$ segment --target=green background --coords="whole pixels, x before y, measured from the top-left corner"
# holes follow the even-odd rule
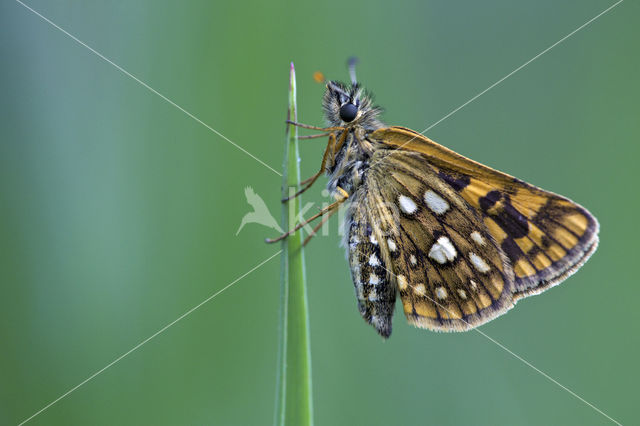
[[[0,4],[0,424],[20,422],[279,250],[262,242],[273,230],[251,223],[235,236],[242,216],[250,210],[243,189],[251,185],[278,218],[281,178],[14,1]],[[608,1],[472,2],[254,2],[30,1],[29,5],[274,168],[281,170],[289,63],[295,61],[298,79],[299,119],[305,123],[322,124],[320,101],[324,89],[310,77],[319,69],[330,79],[347,79],[345,59],[354,54],[360,58],[358,76],[386,109],[385,122],[422,130],[614,3]],[[639,98],[638,3],[627,0],[427,133],[433,139],[469,157],[576,200],[591,210],[601,222],[601,245],[591,260],[562,286],[522,302],[508,314],[480,329],[622,423],[637,422],[640,339],[638,335],[640,283],[634,268],[638,264]],[[397,311],[393,337],[384,343],[359,316],[336,221],[331,222],[330,235],[316,238],[307,249],[315,421],[317,425],[502,424],[610,424],[608,420],[479,334],[438,334],[410,327]],[[278,256],[32,420],[31,425],[195,424],[271,425],[275,404],[280,264]],[[307,141],[301,147],[303,178],[318,169],[323,142]],[[303,199],[322,203],[321,183]]]

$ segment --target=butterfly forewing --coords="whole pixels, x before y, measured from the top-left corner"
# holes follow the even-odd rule
[[[568,199],[543,190],[468,159],[439,145],[418,133],[399,127],[388,127],[373,132],[370,137],[389,146],[399,147],[399,152],[408,151],[419,153],[443,181],[464,199],[481,218],[493,239],[508,259],[514,273],[514,298],[538,293],[563,280],[587,260],[597,246],[598,222],[587,210]]]

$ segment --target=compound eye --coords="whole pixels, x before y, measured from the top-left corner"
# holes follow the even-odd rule
[[[354,104],[350,103],[345,103],[347,104],[342,105],[339,111],[340,118],[345,122],[349,122],[353,121],[356,117],[358,110],[358,109]]]

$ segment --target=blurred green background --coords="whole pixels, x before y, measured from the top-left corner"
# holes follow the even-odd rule
[[[235,236],[242,216],[250,210],[243,189],[251,185],[278,218],[281,178],[17,3],[5,0],[0,6],[0,292],[0,424],[19,423],[277,251],[262,240],[275,232],[252,223]],[[281,170],[289,62],[295,61],[298,79],[299,119],[321,125],[321,86],[311,79],[317,69],[331,79],[347,80],[346,57],[359,56],[358,76],[385,109],[385,122],[422,130],[614,3],[607,1],[471,2],[253,2],[55,1],[31,0],[26,3],[271,166]],[[640,282],[633,267],[638,264],[638,188],[640,61],[638,52],[640,5],[627,0],[428,132],[429,137],[463,154],[573,199],[589,208],[601,222],[601,245],[591,260],[562,286],[518,304],[517,309],[482,327],[483,331],[622,423],[637,423]],[[398,311],[392,338],[384,343],[358,314],[347,264],[334,221],[329,235],[316,238],[307,250],[315,419],[317,425],[610,424],[608,420],[476,332],[440,335],[408,326]],[[280,261],[277,257],[29,422],[34,425],[192,424],[271,425],[277,366]],[[301,146],[303,178],[316,172],[324,143],[309,140]],[[304,200],[320,202],[323,180]]]

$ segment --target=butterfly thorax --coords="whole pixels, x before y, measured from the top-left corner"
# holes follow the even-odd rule
[[[327,168],[327,173],[329,177],[328,187],[329,191],[333,193],[337,187],[344,189],[347,193],[352,194],[362,182],[367,172],[369,165],[370,159],[375,148],[367,139],[361,128],[354,131],[347,131],[346,140],[342,148],[336,153],[333,163]]]
[[[331,126],[345,127],[344,131],[337,132],[335,136],[339,145],[338,149],[329,160],[327,171],[329,178],[328,188],[333,194],[338,186],[350,194],[354,192],[361,183],[368,169],[369,161],[375,150],[379,148],[379,143],[369,140],[367,136],[372,132],[383,127],[383,123],[378,119],[381,109],[373,105],[371,95],[367,93],[357,84],[349,86],[336,82],[328,82],[323,101],[323,107],[327,121]]]

